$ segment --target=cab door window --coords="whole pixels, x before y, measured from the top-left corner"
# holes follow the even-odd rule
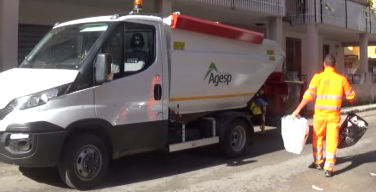
[[[113,79],[117,79],[122,77],[123,75],[123,66],[125,66],[121,63],[124,63],[124,43],[123,45],[124,39],[124,25],[122,24],[117,27],[115,31],[110,37],[104,45],[102,49],[102,53],[108,53],[112,56],[111,72],[113,76]]]
[[[153,25],[126,22],[120,27],[119,27],[106,44],[103,49],[102,52],[111,54],[113,62],[112,66],[113,80],[125,77],[143,71],[149,67],[154,63],[156,55],[156,44],[155,35],[156,31]]]
[[[142,71],[146,69],[154,63],[156,46],[155,39],[155,27],[151,25],[131,23],[126,23],[125,28],[125,57],[124,70],[125,74],[132,74],[132,72],[137,72]]]

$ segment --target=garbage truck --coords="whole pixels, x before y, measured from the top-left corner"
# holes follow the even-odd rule
[[[124,156],[156,151],[164,151],[173,152],[216,144],[226,157],[236,157],[243,154],[253,141],[254,127],[246,110],[247,106],[268,77],[285,59],[285,53],[275,41],[265,39],[263,34],[177,13],[166,16],[154,14],[146,14],[136,11],[126,14],[117,14],[79,19],[56,24],[40,41],[26,57],[19,67],[0,72],[0,161],[23,167],[57,167],[62,180],[70,187],[81,190],[96,188],[105,176],[110,161]]]

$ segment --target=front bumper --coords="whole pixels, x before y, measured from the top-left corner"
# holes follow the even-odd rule
[[[19,125],[9,125],[5,132],[0,133],[0,161],[5,163],[12,164],[24,167],[51,167],[57,165],[60,157],[61,151],[66,134],[65,130],[47,122],[35,122]]]

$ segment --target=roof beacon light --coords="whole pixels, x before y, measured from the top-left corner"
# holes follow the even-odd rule
[[[142,10],[142,3],[143,5],[142,0],[134,0],[134,10],[136,13],[140,13]]]

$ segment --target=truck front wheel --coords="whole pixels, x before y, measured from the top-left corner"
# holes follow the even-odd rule
[[[223,141],[220,143],[220,147],[221,151],[225,156],[230,157],[236,157],[243,154],[247,148],[249,143],[250,138],[249,129],[247,123],[242,120],[238,119],[236,119],[228,126],[225,132]]]
[[[69,187],[74,188],[80,190],[86,190],[94,188],[100,184],[107,171],[108,167],[109,158],[108,151],[105,144],[101,139],[94,135],[90,134],[79,134],[81,135],[74,136],[67,141],[62,156],[61,160],[58,167],[60,175],[62,179]]]

